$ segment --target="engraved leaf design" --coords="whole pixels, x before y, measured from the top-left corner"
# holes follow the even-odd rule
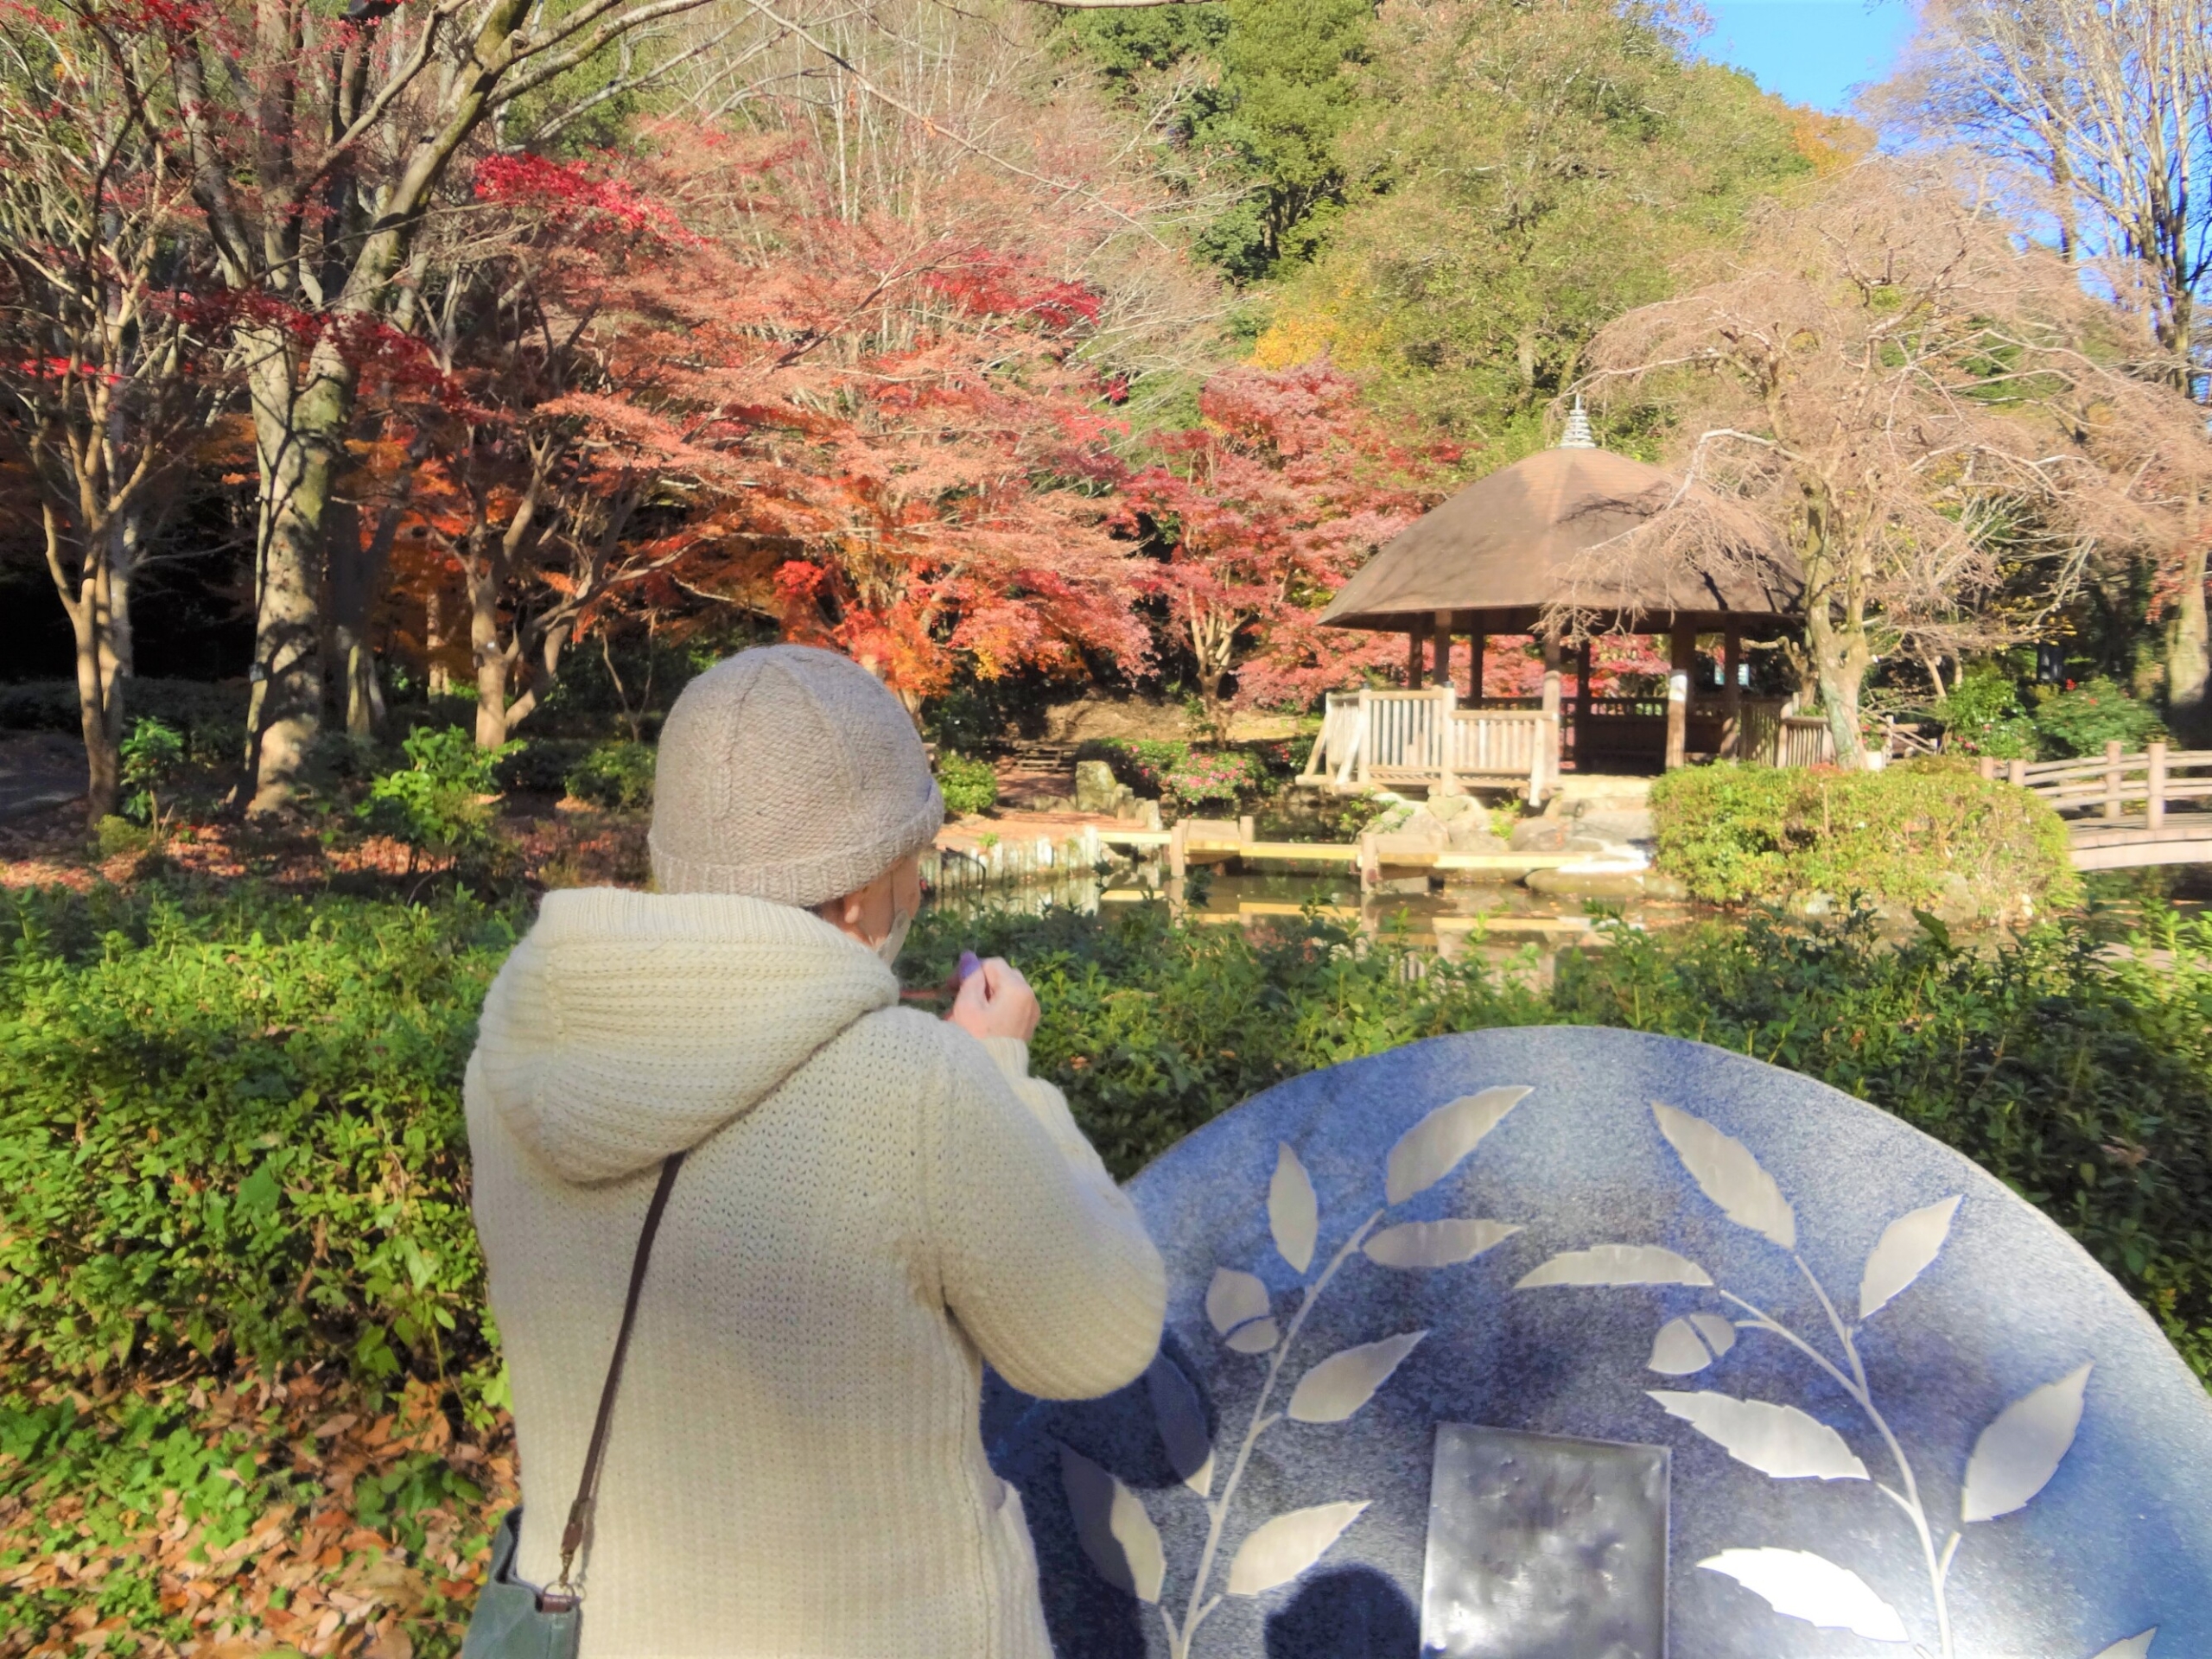
[[[1386,1161],[1386,1198],[1389,1205],[1397,1204],[1427,1189],[1452,1172],[1531,1090],[1527,1087],[1497,1087],[1451,1101],[1427,1114],[1393,1145]]]
[[[1227,1589],[1230,1595],[1255,1596],[1294,1580],[1313,1567],[1369,1504],[1363,1501],[1332,1503],[1291,1512],[1267,1522],[1246,1537],[1231,1562]]]
[[[1346,1349],[1313,1365],[1299,1382],[1287,1409],[1290,1419],[1312,1424],[1340,1421],[1358,1412],[1428,1332],[1425,1329]]]
[[[1165,1555],[1159,1533],[1135,1494],[1112,1473],[1064,1446],[1059,1449],[1063,1484],[1083,1551],[1103,1578],[1147,1603],[1157,1603],[1165,1577]]]
[[[1364,1254],[1382,1266],[1407,1269],[1432,1268],[1460,1263],[1476,1257],[1522,1230],[1518,1227],[1484,1219],[1449,1219],[1402,1224],[1376,1232],[1363,1246]]]
[[[1209,1286],[1205,1299],[1205,1313],[1218,1335],[1226,1337],[1237,1326],[1268,1315],[1271,1311],[1271,1300],[1264,1283],[1251,1273],[1218,1268]]]
[[[1962,1519],[1968,1522],[1993,1519],[2024,1507],[2050,1479],[2072,1444],[2082,1413],[2086,1382],[2093,1364],[2086,1363],[2063,1378],[2039,1387],[2005,1408],[1980,1434],[1967,1465],[1961,1507]]]
[[[1823,1628],[1843,1629],[1872,1640],[1902,1643],[1910,1639],[1898,1615],[1857,1573],[1809,1552],[1775,1548],[1728,1549],[1700,1562],[1699,1567],[1728,1576],[1764,1599],[1778,1612]]]
[[[1835,1430],[1795,1407],[1745,1400],[1713,1392],[1684,1393],[1654,1390],[1649,1395],[1670,1414],[1686,1422],[1725,1449],[1732,1458],[1775,1478],[1867,1479],[1867,1469]]]
[[[1516,1281],[1516,1289],[1557,1286],[1618,1287],[1637,1285],[1676,1284],[1709,1287],[1713,1282],[1704,1269],[1675,1253],[1656,1246],[1605,1244],[1556,1255]]]
[[[1745,1147],[1702,1119],[1656,1102],[1651,1108],[1659,1128],[1700,1189],[1732,1221],[1761,1234],[1784,1249],[1794,1249],[1796,1243],[1794,1212],[1777,1185]]]
[[[2114,1643],[2094,1656],[2094,1659],[2146,1659],[2158,1627],[2154,1626],[2135,1636]]]
[[[1302,1275],[1308,1270],[1314,1250],[1318,1228],[1318,1202],[1310,1179],[1296,1154],[1287,1143],[1279,1143],[1278,1159],[1269,1187],[1268,1214],[1271,1232],[1277,1249],[1293,1269]]]
[[[1214,1454],[1203,1406],[1195,1389],[1180,1368],[1163,1351],[1156,1355],[1144,1378],[1161,1441],[1169,1462],[1179,1478],[1201,1497],[1209,1496]]]
[[[1236,1352],[1249,1355],[1264,1354],[1272,1351],[1279,1339],[1280,1332],[1277,1322],[1271,1317],[1249,1321],[1236,1328],[1224,1339],[1227,1346]]]
[[[1865,1265],[1859,1294],[1859,1319],[1863,1321],[1906,1288],[1933,1262],[1943,1246],[1961,1198],[1957,1194],[1898,1217],[1885,1229]]]
[[[1736,1331],[1727,1319],[1710,1313],[1699,1313],[1669,1320],[1657,1334],[1647,1368],[1663,1374],[1680,1376],[1700,1371],[1734,1345]]]

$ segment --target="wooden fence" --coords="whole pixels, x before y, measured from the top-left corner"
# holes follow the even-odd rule
[[[2091,811],[2108,824],[2134,820],[2151,830],[2164,826],[2170,809],[2177,804],[2212,800],[2212,751],[2172,751],[2164,743],[2152,743],[2143,753],[2127,753],[2119,741],[2107,743],[2102,756],[2039,763],[1983,758],[1980,769],[1984,778],[2003,777],[2042,796],[2063,814]]]

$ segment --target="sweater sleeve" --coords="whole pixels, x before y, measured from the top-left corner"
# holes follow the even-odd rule
[[[1165,1269],[1135,1211],[1075,1124],[1058,1089],[1027,1076],[1026,1045],[1003,1039],[984,1044],[947,1027],[948,1065],[929,1155],[934,1226],[945,1301],[987,1361],[1014,1387],[1042,1398],[1074,1399],[1108,1394],[1140,1376],[1157,1350],[1165,1308]]]

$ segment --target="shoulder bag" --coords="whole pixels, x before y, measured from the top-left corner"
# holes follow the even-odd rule
[[[582,1596],[570,1578],[575,1558],[588,1539],[603,1454],[652,1247],[683,1155],[680,1151],[665,1160],[636,1246],[621,1321],[606,1376],[577,1491],[562,1536],[559,1574],[551,1586],[541,1589],[517,1580],[512,1570],[519,1543],[522,1510],[518,1506],[503,1516],[495,1532],[486,1581],[480,1593],[464,1640],[461,1659],[577,1659],[581,1638]]]

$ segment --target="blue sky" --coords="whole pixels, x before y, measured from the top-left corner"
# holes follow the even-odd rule
[[[1834,112],[1846,109],[1853,85],[1883,78],[1910,31],[1914,16],[1909,0],[1706,0],[1715,29],[1701,46],[1704,56],[1750,71],[1763,87],[1789,100]]]

